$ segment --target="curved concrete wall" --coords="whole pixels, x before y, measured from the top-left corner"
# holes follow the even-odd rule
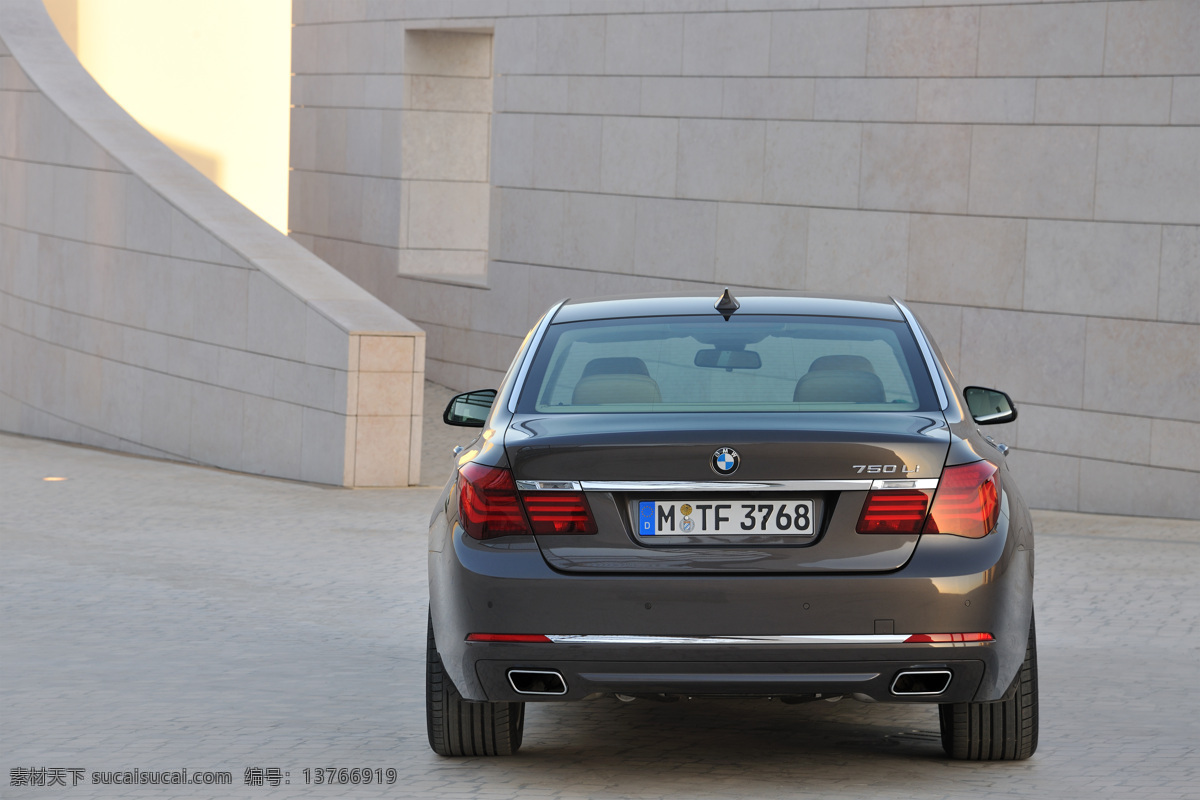
[[[39,0],[0,0],[0,430],[281,477],[348,486],[403,486],[418,481],[425,336],[421,330],[228,197],[135,123],[89,77],[58,35]]]
[[[690,288],[716,293],[721,285],[894,295],[913,302],[963,381],[1006,388],[1021,406],[1021,418],[998,437],[1016,446],[1011,458],[1034,505],[1046,508],[1200,518],[1200,34],[1200,2],[1189,0],[1019,2],[844,0],[706,0],[376,2],[366,4],[294,0],[291,235],[428,330],[430,378],[464,389],[493,384],[532,319],[560,297]],[[493,33],[488,274],[467,276],[398,274],[417,209],[403,189],[442,153],[407,130],[442,125],[433,142],[460,141],[450,112],[432,120],[428,109],[464,107],[471,99],[461,60],[417,71],[404,48],[429,30]],[[371,216],[344,212],[356,202]]]

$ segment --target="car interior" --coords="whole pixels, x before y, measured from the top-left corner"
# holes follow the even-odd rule
[[[826,355],[814,359],[807,372],[796,382],[792,398],[793,402],[818,403],[886,403],[884,386],[868,359],[859,355]],[[659,385],[651,376],[644,360],[636,357],[602,357],[593,359],[587,363],[572,395],[572,405],[592,405],[657,403],[662,401]]]
[[[572,405],[597,405],[619,403],[659,403],[662,399],[658,383],[651,377],[644,361],[636,357],[604,357],[593,359],[587,363],[580,379],[575,387],[572,399]]]
[[[886,401],[883,383],[875,373],[870,361],[865,357],[857,355],[828,355],[819,357],[812,362],[807,373],[797,381],[793,395],[794,402],[829,402],[882,403]]]

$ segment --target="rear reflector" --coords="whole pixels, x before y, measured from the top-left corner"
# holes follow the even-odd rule
[[[937,533],[950,534],[971,538],[983,538],[996,527],[1000,510],[998,476],[996,467],[985,460],[963,465],[947,467],[943,470],[930,512],[923,529],[923,533]]]
[[[925,519],[928,500],[926,493],[916,490],[888,490],[886,491],[874,491],[868,494],[856,528],[857,533],[916,534],[921,532]]]
[[[546,492],[530,493],[522,493],[522,501],[535,534],[592,534],[597,532],[597,527],[585,497],[582,492]]]
[[[469,462],[460,468],[458,485],[460,523],[468,535],[477,539],[486,539],[515,534],[528,534],[530,530],[523,513],[511,472],[507,469],[486,466],[473,462]]]
[[[466,637],[467,641],[484,642],[506,642],[529,643],[553,643],[550,639],[544,635],[510,634],[471,633]]]
[[[995,640],[991,633],[984,632],[976,633],[950,633],[916,634],[912,635],[905,639],[905,643],[940,643],[963,642],[990,642]]]

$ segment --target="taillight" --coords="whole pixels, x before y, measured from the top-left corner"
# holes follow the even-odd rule
[[[983,632],[975,632],[971,633],[945,633],[923,634],[914,634],[905,639],[905,643],[956,643],[979,642],[991,642],[995,640],[991,633]]]
[[[581,492],[540,492],[538,493],[523,493],[522,499],[534,532],[538,534],[593,534],[598,531],[586,499]]]
[[[919,534],[925,520],[928,499],[925,493],[918,490],[886,490],[869,492],[856,528],[858,533]]]
[[[552,643],[551,639],[544,635],[520,634],[471,633],[466,637],[466,641],[485,642],[533,643]]]
[[[486,539],[515,534],[528,534],[530,530],[524,516],[511,472],[506,469],[469,462],[460,468],[458,485],[460,523],[468,535],[477,539]]]
[[[971,538],[982,538],[994,529],[998,520],[1000,509],[999,477],[995,466],[985,460],[964,465],[947,467],[942,472],[930,512],[922,532],[951,534]]]
[[[598,530],[584,493],[555,491],[518,493],[511,470],[469,462],[459,469],[459,512],[460,522],[467,534],[479,540],[518,534],[594,534]]]

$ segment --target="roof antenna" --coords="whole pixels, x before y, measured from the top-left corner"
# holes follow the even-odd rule
[[[731,294],[730,289],[726,287],[722,295],[716,302],[714,306],[722,315],[727,322],[734,312],[740,308],[740,302]]]

